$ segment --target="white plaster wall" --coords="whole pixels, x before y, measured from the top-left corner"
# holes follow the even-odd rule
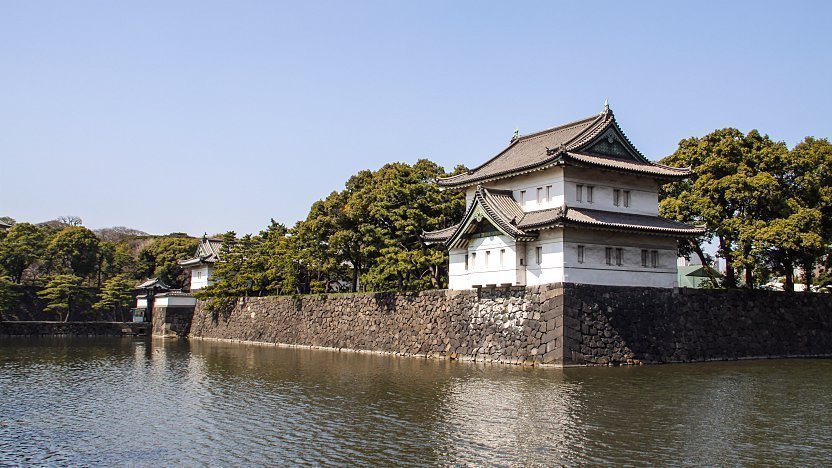
[[[553,167],[548,169],[486,183],[484,187],[505,190],[511,190],[515,201],[520,204],[521,196],[520,192],[525,191],[525,200],[521,205],[524,211],[533,211],[563,206],[564,197],[564,173],[562,167]],[[476,188],[470,186],[466,191],[466,208],[471,206]],[[541,189],[543,202],[537,203],[537,188]],[[546,199],[546,192],[547,186],[551,186],[549,193],[551,199]]]
[[[205,265],[191,269],[191,281],[190,286],[191,292],[205,287],[213,283],[210,279],[212,271],[212,267]]]
[[[660,287],[668,288],[677,286],[676,270],[677,246],[676,238],[631,234],[609,231],[580,230],[568,227],[564,234],[564,282],[576,283],[629,286]],[[658,251],[658,267],[642,267],[641,249]],[[623,257],[621,266],[616,265],[615,248],[622,248]],[[606,265],[606,247],[613,248],[612,265]],[[578,245],[584,245],[584,263],[578,263]]]
[[[540,235],[536,241],[527,242],[525,251],[526,285],[535,285],[559,282],[563,281],[563,230],[558,228],[540,231]],[[541,263],[537,264],[537,257],[536,248],[541,246]]]
[[[449,252],[449,289],[456,290],[472,289],[470,278],[466,269],[465,260],[465,256],[468,252],[467,249],[451,249]]]
[[[498,285],[518,285],[518,268],[519,260],[516,250],[515,242],[507,236],[496,235],[472,239],[466,249],[454,249],[450,251],[449,278],[449,289],[469,289],[475,286]],[[468,255],[468,264],[466,270],[465,256]],[[500,257],[500,251],[503,251],[502,263]]]
[[[658,216],[658,192],[659,184],[652,178],[634,176],[596,169],[588,170],[584,168],[567,167],[565,177],[565,186],[566,204],[570,206],[626,213]],[[613,204],[613,189],[621,189],[621,201],[619,207]],[[630,207],[623,207],[623,190],[629,190],[631,194]],[[587,202],[586,186],[594,186],[593,203]],[[581,202],[577,201],[577,184],[585,185]]]
[[[157,296],[154,301],[154,307],[161,307],[184,306],[192,306],[196,304],[196,298],[192,296]]]
[[[136,308],[145,309],[147,308],[147,300],[146,296],[138,296],[137,299]]]

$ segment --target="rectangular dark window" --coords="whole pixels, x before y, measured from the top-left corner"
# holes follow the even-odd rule
[[[499,266],[502,267],[504,266],[505,249],[501,249],[500,251],[499,262]]]
[[[467,253],[464,258],[465,264],[464,269],[465,267],[465,271],[468,271],[469,269],[469,256]]]
[[[583,185],[579,184],[577,185],[576,186],[576,201],[581,202],[582,202],[583,187],[585,187]]]
[[[605,261],[607,265],[612,265],[612,250],[614,250],[610,247],[605,248]]]
[[[613,192],[613,205],[615,206],[619,206],[620,202],[620,190],[618,189],[614,189]]]
[[[585,246],[581,245],[578,245],[577,249],[578,259],[578,263],[584,263],[585,250]]]
[[[538,246],[537,248],[536,246],[536,262],[538,265],[542,264],[542,247]]]
[[[593,196],[594,186],[587,186],[587,195],[586,199],[587,203],[593,203]]]
[[[491,251],[486,251],[485,254],[485,268],[488,269],[490,264],[489,260],[490,258]]]
[[[648,250],[642,249],[641,252],[642,266],[644,267],[648,267],[649,265],[649,255]]]
[[[520,205],[523,206],[525,202],[525,196],[526,192],[525,190],[521,190],[520,193]]]
[[[653,268],[657,268],[659,263],[658,255],[658,251],[654,250],[652,251],[651,252],[651,265]]]
[[[471,254],[471,270],[475,270],[476,268],[476,252],[472,253]]]
[[[549,185],[547,186],[546,187],[546,200],[551,203],[553,194],[552,193],[552,187],[553,186]]]
[[[623,203],[624,207],[629,207],[630,205],[630,193],[632,193],[628,190],[624,190],[623,192],[624,200],[623,198]]]
[[[623,249],[621,248],[617,248],[615,249],[616,257],[616,265],[621,266],[623,262]]]
[[[542,204],[543,202],[543,189],[542,187],[538,187],[536,192],[537,194],[537,202],[538,204]]]

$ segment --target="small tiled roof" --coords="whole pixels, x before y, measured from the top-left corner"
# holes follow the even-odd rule
[[[12,227],[12,224],[7,223],[1,220],[0,221],[0,229],[8,229]]]
[[[138,289],[159,289],[168,290],[171,288],[157,278],[151,278],[142,283],[135,288]]]
[[[675,234],[686,236],[703,234],[706,229],[702,227],[692,226],[673,220],[657,216],[642,215],[598,210],[579,208],[568,208],[564,220],[568,224],[592,226],[601,228],[670,234]]]
[[[688,177],[691,173],[689,169],[683,168],[676,168],[655,163],[647,163],[630,160],[569,152],[561,158],[564,162],[576,165],[596,166],[610,169],[647,174],[662,177],[668,177],[672,178],[681,177]]]
[[[527,234],[516,226],[525,214],[522,209],[513,198],[511,191],[488,189],[482,187],[478,187],[475,197],[492,218],[498,223],[500,228],[513,236],[526,236]]]
[[[573,164],[590,165],[608,169],[667,178],[680,178],[690,175],[690,169],[671,168],[653,163],[643,156],[626,137],[616,122],[612,111],[606,106],[604,112],[577,121],[513,139],[509,146],[485,163],[465,173],[439,179],[438,184],[445,187],[460,188],[542,169],[556,165]],[[607,135],[609,129],[626,149],[627,154],[620,157],[596,155],[588,155],[582,153],[603,135]]]
[[[221,239],[210,238],[204,235],[200,240],[200,243],[193,258],[178,261],[178,264],[183,267],[190,267],[199,265],[205,263],[214,263],[219,259],[219,255],[222,245]]]
[[[527,212],[517,226],[525,230],[531,230],[537,228],[544,227],[561,221],[563,217],[563,208],[561,207]]]
[[[442,229],[435,231],[423,232],[422,239],[427,243],[441,243],[446,241],[449,237],[455,233],[458,228],[459,228],[460,224],[459,223],[454,225],[447,228]]]

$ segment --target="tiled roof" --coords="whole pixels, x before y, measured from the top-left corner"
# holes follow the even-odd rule
[[[459,228],[460,224],[455,224],[455,225],[442,229],[435,231],[423,232],[422,239],[427,243],[441,243],[446,241],[449,237],[455,233],[458,228]]]
[[[517,226],[523,229],[528,230],[545,226],[560,222],[563,216],[563,207],[558,207],[549,209],[536,211],[527,212]]]
[[[219,259],[219,255],[222,245],[221,239],[210,238],[204,236],[200,239],[200,243],[195,254],[195,257],[188,259],[179,261],[178,264],[183,267],[190,267],[205,263],[214,263]]]
[[[171,288],[157,278],[151,278],[140,284],[134,289],[161,289],[168,290]]]
[[[603,228],[619,229],[648,232],[685,235],[698,235],[704,233],[705,229],[701,227],[692,226],[673,220],[657,216],[641,215],[579,208],[568,208],[564,221],[570,224],[593,226]]]
[[[513,198],[510,191],[487,189],[483,187],[479,187],[475,195],[475,199],[479,199],[481,205],[498,224],[505,231],[515,237],[520,236],[526,236],[527,234],[516,226],[525,214],[522,209]]]
[[[485,163],[466,173],[439,179],[438,184],[445,187],[460,188],[562,164],[578,163],[622,171],[666,177],[683,177],[689,175],[690,171],[686,169],[671,168],[650,162],[630,143],[616,122],[612,111],[605,107],[604,112],[570,123],[513,139],[509,146]],[[609,156],[591,156],[580,153],[607,130],[623,138],[619,138],[628,151],[627,159]]]
[[[0,221],[0,229],[8,229],[12,227],[12,224],[7,223],[1,220]]]
[[[506,233],[515,238],[534,239],[537,235],[537,231],[554,226],[571,225],[590,227],[600,229],[619,230],[683,236],[694,236],[704,233],[704,228],[691,226],[683,223],[657,216],[644,215],[578,208],[559,207],[536,211],[524,212],[508,191],[487,189],[480,186],[475,193],[474,199],[461,223],[441,230],[423,233],[422,239],[429,243],[455,243],[459,236],[465,234],[460,230],[468,228],[477,206],[481,206],[487,213],[491,221]]]
[[[686,168],[676,168],[655,163],[646,163],[609,157],[576,153],[569,152],[564,155],[563,160],[568,163],[572,162],[576,165],[580,165],[597,166],[611,169],[622,170],[629,172],[635,172],[659,176],[661,177],[682,178],[687,177],[691,175],[691,171]]]

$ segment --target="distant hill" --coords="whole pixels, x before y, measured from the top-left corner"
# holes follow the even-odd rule
[[[116,243],[129,238],[144,237],[150,236],[149,234],[143,231],[123,226],[114,226],[114,227],[98,229],[92,231],[103,241]]]

